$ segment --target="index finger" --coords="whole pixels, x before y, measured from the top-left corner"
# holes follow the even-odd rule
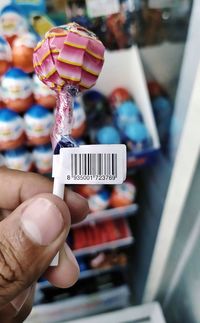
[[[4,167],[0,167],[0,208],[4,209],[13,210],[23,202],[28,199],[38,194],[43,193],[51,193],[53,189],[53,182],[47,178],[38,174],[19,171],[13,170],[8,169]],[[86,200],[78,194],[70,190],[65,189],[64,201],[66,202],[70,211],[72,219],[72,223],[76,223],[82,221],[89,212],[88,204]]]

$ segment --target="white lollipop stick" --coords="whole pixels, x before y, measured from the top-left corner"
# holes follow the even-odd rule
[[[65,185],[60,183],[58,179],[59,178],[54,178],[53,190],[53,194],[61,198],[62,200],[64,197],[64,193]],[[51,266],[57,266],[59,261],[59,253],[57,253],[57,254],[52,261],[50,265]]]

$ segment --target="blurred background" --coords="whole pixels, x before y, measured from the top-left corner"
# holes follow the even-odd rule
[[[34,74],[32,59],[34,47],[47,30],[53,26],[75,21],[96,33],[106,48],[105,63],[95,88],[80,95],[75,101],[73,135],[78,144],[127,144],[128,177],[124,184],[115,186],[91,185],[75,185],[70,188],[88,199],[91,212],[84,222],[71,228],[68,241],[78,260],[81,272],[78,282],[71,288],[62,290],[54,287],[41,277],[37,287],[34,308],[27,322],[106,322],[144,322],[195,323],[200,322],[199,300],[200,296],[200,203],[199,199],[200,179],[199,145],[200,137],[199,122],[200,46],[199,29],[200,5],[198,0],[53,0],[0,0],[0,164],[24,171],[32,171],[51,177],[52,155],[50,136],[56,104],[55,93],[47,88]]]

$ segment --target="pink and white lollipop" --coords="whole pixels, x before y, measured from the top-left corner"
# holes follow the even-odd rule
[[[68,23],[70,24],[52,28],[38,44],[34,51],[33,58],[34,66],[36,73],[41,81],[45,83],[48,87],[56,91],[58,99],[57,108],[56,119],[53,131],[52,142],[54,150],[54,153],[59,153],[59,147],[74,146],[74,142],[69,137],[73,124],[73,97],[81,91],[88,89],[95,85],[102,68],[104,60],[104,46],[93,33],[75,23]]]

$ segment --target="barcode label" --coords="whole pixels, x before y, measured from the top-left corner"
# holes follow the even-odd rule
[[[58,177],[61,183],[80,184],[120,184],[125,180],[126,176],[126,145],[84,145],[79,147],[73,148],[62,148],[60,151],[60,155],[54,156],[53,171],[53,177]]]

